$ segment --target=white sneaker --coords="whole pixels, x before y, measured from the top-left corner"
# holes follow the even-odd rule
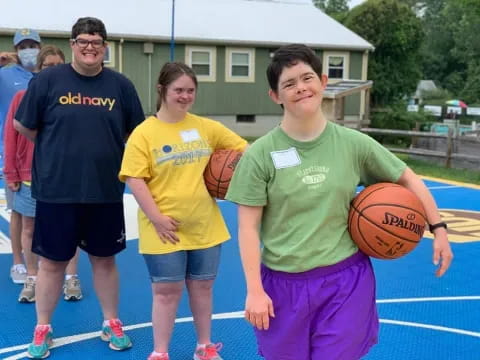
[[[14,284],[24,284],[26,280],[27,276],[27,272],[26,268],[24,264],[16,264],[11,267],[10,272],[10,276]]]

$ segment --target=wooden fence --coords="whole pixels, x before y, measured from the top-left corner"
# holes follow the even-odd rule
[[[480,130],[471,131],[467,132],[462,135],[458,135],[453,128],[449,128],[448,134],[442,134],[430,132],[412,131],[385,129],[369,128],[361,128],[360,131],[369,134],[374,134],[412,137],[412,145],[408,148],[399,148],[390,146],[386,146],[390,151],[415,155],[430,158],[444,158],[445,167],[450,168],[453,160],[465,160],[476,163],[478,162],[480,167]],[[443,150],[436,149],[432,150],[418,146],[418,138],[435,139],[442,139],[447,143]],[[460,147],[463,152],[457,152]]]

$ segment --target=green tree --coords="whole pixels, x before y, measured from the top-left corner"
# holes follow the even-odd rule
[[[352,9],[349,14],[344,24],[353,31],[371,43],[375,48],[374,52],[370,54],[369,61],[368,78],[374,81],[372,92],[372,106],[384,106],[393,103],[414,91],[421,76],[421,70],[419,56],[419,51],[423,38],[423,31],[421,21],[411,7],[396,0],[368,0],[368,1]]]
[[[454,46],[451,52],[454,59],[461,66],[463,70],[461,74],[463,82],[459,94],[464,100],[472,103],[480,101],[480,87],[477,85],[480,80],[479,62],[480,56],[480,2],[477,0],[458,0],[454,1],[450,0],[445,9],[446,14],[457,17],[455,23],[449,23],[453,34]]]
[[[350,0],[313,0],[313,4],[318,8],[325,12],[328,15],[340,22],[344,22],[343,21],[347,16],[349,9],[348,3],[349,4]]]
[[[424,0],[425,5],[422,16],[422,20],[425,31],[425,41],[421,49],[424,78],[432,79],[457,96],[468,102],[480,102],[479,73],[480,45],[480,1],[476,0]]]

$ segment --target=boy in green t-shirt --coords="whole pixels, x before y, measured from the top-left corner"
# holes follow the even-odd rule
[[[247,284],[247,293],[245,317],[255,328],[259,346],[259,353],[268,360],[288,359],[305,360],[325,358],[332,360],[359,360],[377,342],[379,322],[375,302],[375,278],[369,258],[358,250],[347,230],[348,209],[359,183],[370,184],[384,181],[397,183],[413,191],[422,201],[430,224],[442,224],[435,201],[421,179],[401,161],[371,138],[357,131],[339,126],[326,120],[321,110],[322,98],[328,79],[322,72],[321,61],[312,50],[303,45],[294,44],[281,47],[276,51],[267,71],[271,98],[285,110],[280,125],[254,143],[244,154],[237,167],[226,198],[239,204],[239,238],[242,261]],[[448,268],[453,257],[445,228],[440,225],[434,231],[433,262],[440,265],[436,274],[441,277]],[[260,238],[264,249],[260,254]]]

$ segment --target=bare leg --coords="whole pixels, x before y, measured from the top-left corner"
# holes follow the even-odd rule
[[[41,257],[39,265],[39,269],[37,277],[36,288],[36,301],[37,323],[41,325],[45,325],[50,323],[51,317],[58,301],[62,288],[65,269],[67,265],[67,262],[60,262],[54,261]]]
[[[13,265],[19,264],[23,264],[24,262],[22,255],[21,233],[22,229],[22,216],[17,212],[12,210],[11,212],[9,229],[13,256]]]
[[[38,271],[38,256],[32,252],[32,243],[34,226],[35,218],[26,216],[21,216],[22,223],[21,230],[21,242],[23,249],[26,267],[28,276],[36,276]]]
[[[179,282],[167,283],[153,283],[152,286],[153,299],[152,310],[152,321],[154,341],[154,350],[157,352],[168,352],[169,343],[170,341],[176,315],[177,308],[182,294],[183,286],[183,281]]]
[[[107,257],[97,257],[89,254],[90,261],[92,265],[95,290],[100,303],[105,320],[118,318],[118,307],[119,285],[118,273],[115,262],[115,256]]]
[[[213,280],[187,280],[186,284],[188,289],[190,305],[193,316],[199,344],[211,344],[211,327],[212,305],[212,296]]]
[[[66,269],[66,274],[69,275],[77,275],[78,273],[78,263],[80,250],[77,246],[77,250],[74,257],[70,260]]]

